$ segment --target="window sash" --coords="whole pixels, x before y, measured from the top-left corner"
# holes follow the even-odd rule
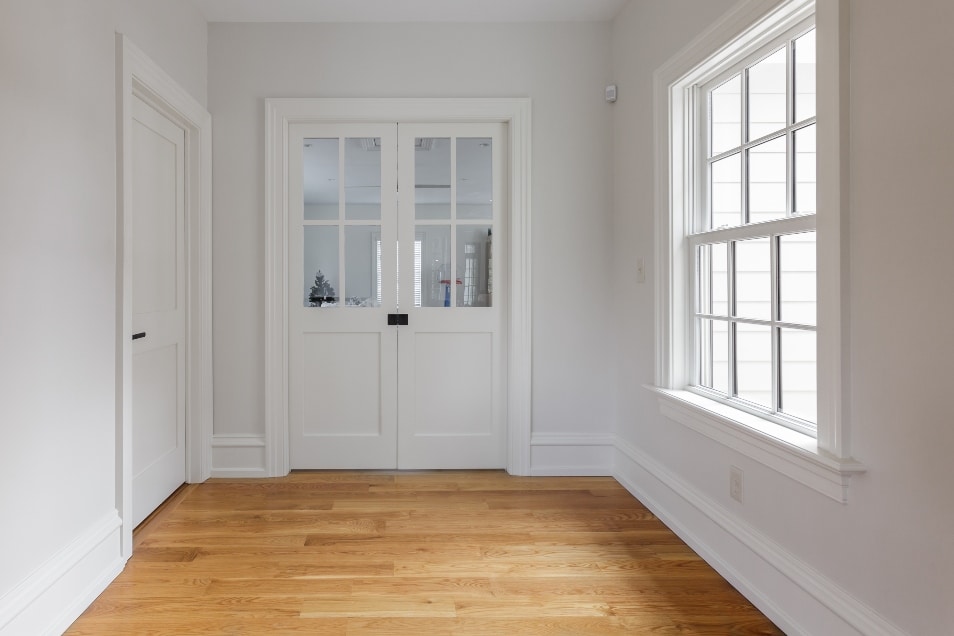
[[[817,230],[815,213],[799,214],[795,212],[796,175],[795,170],[795,135],[799,131],[817,123],[815,115],[795,122],[795,41],[815,26],[813,16],[800,22],[695,87],[690,93],[695,133],[689,137],[691,143],[687,149],[693,159],[689,165],[695,166],[694,191],[688,198],[694,211],[687,219],[690,232],[686,235],[688,250],[688,329],[692,338],[689,354],[689,389],[706,397],[728,403],[732,406],[813,437],[817,436],[817,424],[783,412],[781,371],[783,362],[781,335],[783,329],[817,332],[816,326],[782,322],[779,313],[779,236]],[[784,138],[786,145],[785,169],[786,182],[784,218],[751,223],[749,154],[750,150],[777,138]],[[784,126],[748,141],[749,69],[780,50],[785,50],[785,74],[786,90]],[[770,320],[737,315],[735,247],[742,240],[768,238],[770,249]],[[754,325],[768,327],[771,340],[771,404],[767,407],[739,396],[738,325]],[[736,154],[741,158],[740,182],[741,224],[709,229],[712,205],[712,167],[716,162]],[[711,154],[712,91],[736,76],[740,76],[740,127],[738,145]],[[703,263],[699,262],[700,246],[726,243],[727,250],[728,305],[726,315],[718,315],[700,310],[698,303],[704,290],[700,288]],[[715,363],[712,354],[704,357],[703,347],[712,347],[712,341],[702,330],[713,322],[723,322],[727,326],[728,368],[727,392],[720,392],[704,385],[706,377],[713,385],[711,368]],[[818,359],[815,355],[816,376]]]

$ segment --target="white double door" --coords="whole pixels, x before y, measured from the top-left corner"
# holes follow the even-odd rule
[[[501,124],[389,124],[295,124],[290,126],[288,166],[289,430],[290,466],[299,469],[388,469],[498,468],[506,466],[506,288],[507,270],[505,126]]]

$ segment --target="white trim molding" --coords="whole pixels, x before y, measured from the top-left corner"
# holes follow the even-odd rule
[[[266,465],[266,443],[264,435],[249,435],[232,434],[228,435],[214,435],[212,439],[212,478],[263,478],[268,476]]]
[[[126,560],[122,554],[121,519],[114,509],[49,560],[19,585],[0,598],[0,636],[33,635],[51,636],[61,634],[69,627],[122,570]]]
[[[531,470],[531,239],[530,99],[524,98],[454,99],[360,99],[274,98],[265,100],[266,167],[265,228],[266,254],[266,408],[265,439],[266,469],[268,476],[281,476],[289,473],[288,434],[288,370],[287,233],[288,133],[290,124],[331,122],[340,123],[379,122],[430,123],[498,122],[508,124],[510,144],[510,294],[507,421],[508,425],[508,472],[518,475],[529,475]]]
[[[211,114],[123,34],[117,34],[117,238],[117,341],[117,445],[120,455],[117,497],[117,507],[123,522],[123,552],[127,559],[132,554],[132,415],[131,406],[132,384],[132,257],[132,197],[131,186],[132,137],[132,97],[138,97],[183,128],[185,135],[185,224],[187,272],[186,381],[186,481],[196,483],[208,479],[211,473],[211,446],[213,413],[212,326],[212,244],[211,227],[212,205],[212,141]]]
[[[612,476],[612,470],[616,436],[609,434],[590,435],[559,433],[534,433],[531,439],[531,476]]]
[[[654,73],[656,277],[656,359],[655,386],[646,388],[657,393],[662,414],[750,457],[838,501],[846,503],[849,478],[866,470],[850,453],[848,297],[848,247],[847,243],[848,195],[848,0],[817,3],[813,0],[742,0],[694,41]],[[721,410],[714,401],[688,395],[691,377],[689,257],[686,236],[694,183],[692,158],[688,156],[694,118],[693,100],[696,87],[719,68],[733,64],[814,13],[816,23],[818,71],[818,211],[817,215],[818,301],[818,412],[817,439],[791,435],[783,426],[763,420],[760,424],[739,409]]]
[[[904,632],[847,591],[756,529],[744,522],[625,440],[617,440],[614,476],[621,484],[782,630],[790,636],[905,636]]]

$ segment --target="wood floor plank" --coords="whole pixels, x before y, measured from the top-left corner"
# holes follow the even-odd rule
[[[70,628],[69,635],[317,634],[413,636],[478,635],[731,634],[778,635],[782,633],[612,478],[514,478],[500,471],[303,471],[278,480],[216,480],[184,489],[136,532],[134,554],[121,575]]]

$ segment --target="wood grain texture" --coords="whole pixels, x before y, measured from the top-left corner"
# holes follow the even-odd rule
[[[496,471],[384,472],[308,471],[273,480],[215,480],[181,489],[134,534],[135,553],[120,576],[66,632],[72,635],[310,634],[371,635],[485,635],[492,636],[622,634],[777,635],[782,633],[612,478],[520,478]]]

